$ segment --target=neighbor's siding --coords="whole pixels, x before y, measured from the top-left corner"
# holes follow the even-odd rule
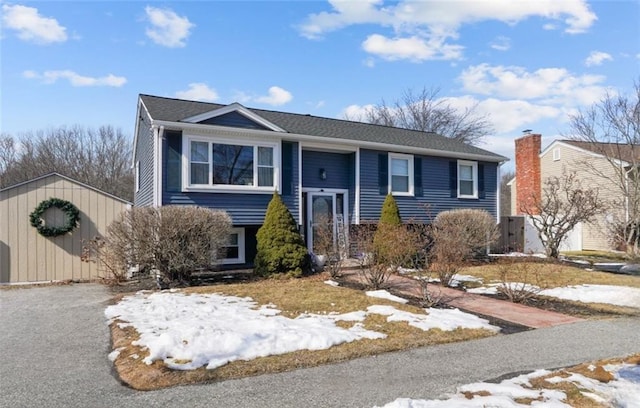
[[[182,179],[181,166],[171,164],[170,157],[182,155],[182,135],[178,132],[172,132],[167,134],[163,143],[163,190],[162,199],[163,205],[194,205],[226,211],[231,217],[234,226],[253,225],[259,225],[263,223],[267,207],[273,194],[245,193],[184,192],[174,184]],[[292,158],[290,192],[282,195],[283,202],[287,205],[297,223],[298,221],[298,150],[297,143],[289,142],[283,142],[291,145]],[[279,173],[284,178],[282,168]]]
[[[138,128],[136,152],[135,153],[136,160],[140,162],[140,189],[134,195],[134,204],[137,206],[151,206],[153,202],[154,168],[154,148],[153,144],[154,132],[148,124],[152,122],[144,109],[140,109],[140,113],[144,119],[138,118]]]
[[[462,199],[451,196],[449,171],[451,162],[456,162],[458,160],[438,157],[415,155],[422,159],[422,170],[421,174],[423,191],[422,196],[394,196],[400,210],[401,216],[404,222],[423,222],[428,223],[440,212],[460,208],[469,208],[485,210],[495,217],[497,209],[497,196],[496,192],[497,168],[497,163],[481,162],[484,174],[484,198],[474,199]],[[377,221],[380,216],[380,212],[385,195],[380,193],[378,174],[378,155],[383,152],[362,149],[360,153],[360,167],[361,204],[360,213],[361,222]]]
[[[127,203],[70,181],[57,175],[50,176],[0,192],[0,283],[6,283],[75,280],[89,280],[98,278],[99,274],[95,264],[82,262],[81,257],[83,241],[105,233],[107,227],[123,211],[127,208]],[[56,237],[43,237],[30,225],[29,215],[39,203],[53,197],[69,201],[80,210],[80,224],[72,233]],[[55,209],[46,211],[45,215],[59,220],[64,216]]]
[[[541,182],[543,190],[546,179],[552,176],[562,177],[563,172],[575,172],[584,187],[598,188],[600,197],[607,199],[617,197],[621,195],[615,184],[609,178],[597,176],[591,168],[595,168],[600,173],[609,175],[615,179],[615,172],[606,159],[558,143],[554,148],[548,150],[541,157]],[[610,226],[606,219],[607,215],[597,216],[594,223],[583,224],[582,233],[583,250],[608,250],[612,249],[608,235]],[[608,211],[609,214],[615,214],[615,218],[624,219],[624,206],[615,211]],[[560,160],[553,160],[553,151],[556,147],[560,154]]]

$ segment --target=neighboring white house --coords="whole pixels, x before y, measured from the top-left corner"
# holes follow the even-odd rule
[[[0,284],[13,283],[28,283],[72,280],[77,281],[93,280],[100,276],[95,263],[81,262],[83,241],[105,233],[107,226],[130,206],[129,202],[57,173],[52,173],[0,190]],[[43,236],[31,223],[30,214],[42,203],[53,198],[70,203],[79,211],[79,220],[76,225],[70,232],[54,236]],[[54,206],[45,210],[42,214],[43,226],[56,228],[68,222],[68,215]]]

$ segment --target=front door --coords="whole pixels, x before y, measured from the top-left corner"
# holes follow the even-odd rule
[[[325,254],[329,251],[333,252],[336,241],[336,193],[314,192],[309,192],[307,198],[308,230],[308,249],[315,254]]]

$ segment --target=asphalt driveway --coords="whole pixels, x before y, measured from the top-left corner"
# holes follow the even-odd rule
[[[120,385],[106,356],[110,352],[108,331],[103,312],[111,296],[107,289],[99,285],[82,284],[78,285],[0,290],[0,407],[162,407],[172,405],[195,407],[368,407],[385,404],[399,397],[434,398],[455,390],[455,386],[474,381],[489,380],[513,373],[541,368],[556,368],[594,359],[627,355],[640,352],[640,318],[632,318],[584,322],[455,344],[424,348],[360,359],[344,363],[219,383],[181,387],[151,392],[139,392]]]

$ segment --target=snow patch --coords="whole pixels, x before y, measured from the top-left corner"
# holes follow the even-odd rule
[[[384,290],[378,290],[374,291],[367,291],[366,294],[367,296],[371,297],[384,299],[400,303],[406,304],[409,300],[390,294],[388,291]]]

